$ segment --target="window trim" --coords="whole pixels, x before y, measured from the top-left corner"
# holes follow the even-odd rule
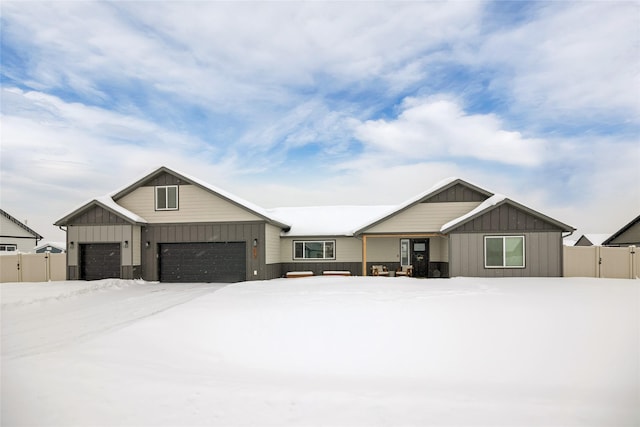
[[[292,256],[293,260],[317,261],[328,260],[336,260],[336,240],[294,240],[292,246]],[[321,258],[308,258],[304,256],[306,252],[304,249],[304,245],[308,243],[322,243],[323,247],[322,251],[323,257]],[[303,244],[303,257],[296,257],[296,244],[300,243]],[[326,243],[331,243],[333,247],[333,252],[332,257],[326,257]]]
[[[404,239],[400,239],[400,262],[401,266],[407,266],[411,265],[411,250],[410,239],[406,239],[402,238]],[[406,260],[404,259],[403,254],[403,249],[406,248]]]
[[[168,211],[179,210],[179,185],[165,185],[161,186],[154,186],[154,193],[155,211]],[[167,207],[162,208],[158,206],[158,189],[165,189],[165,204]],[[169,207],[169,188],[175,188],[176,195],[175,199],[176,203],[176,208]]]
[[[2,243],[1,245],[0,243],[0,252],[17,252],[17,245],[15,244],[6,244]],[[13,249],[8,249],[8,248],[12,248]]]
[[[524,235],[484,235],[484,243],[483,247],[484,251],[484,269],[521,269],[526,268],[526,240]],[[522,238],[522,265],[514,266],[510,265],[506,265],[506,238]],[[487,239],[502,239],[502,266],[494,265],[487,265]]]

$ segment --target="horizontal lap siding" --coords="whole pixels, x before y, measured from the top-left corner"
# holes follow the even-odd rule
[[[280,234],[281,230],[280,228],[269,224],[267,224],[265,230],[265,254],[266,264],[275,264],[280,262],[281,256]]]
[[[150,223],[175,223],[212,222],[233,222],[262,220],[258,217],[245,209],[195,185],[180,185],[178,193],[179,210],[155,211],[155,187],[151,186],[140,187],[118,200],[118,204],[142,217]]]
[[[419,203],[404,211],[366,230],[366,233],[406,233],[429,232],[440,232],[442,225],[469,212],[479,205],[480,202],[444,202],[440,203]]]

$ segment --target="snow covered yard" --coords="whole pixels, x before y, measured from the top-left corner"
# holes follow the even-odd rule
[[[276,425],[280,426],[339,425],[383,426],[390,425],[542,425],[635,426],[640,424],[640,281],[591,279],[473,279],[423,280],[404,278],[317,277],[241,283],[225,286],[213,284],[171,284],[116,280],[2,285],[2,425]]]

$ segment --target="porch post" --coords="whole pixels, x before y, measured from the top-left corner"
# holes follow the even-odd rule
[[[363,234],[362,245],[363,245],[362,252],[362,258],[363,266],[362,268],[363,272],[363,276],[367,276],[367,236]]]

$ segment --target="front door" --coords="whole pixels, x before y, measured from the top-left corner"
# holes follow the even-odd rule
[[[411,244],[411,253],[413,269],[413,277],[427,277],[428,270],[429,254],[429,239],[412,239]]]

